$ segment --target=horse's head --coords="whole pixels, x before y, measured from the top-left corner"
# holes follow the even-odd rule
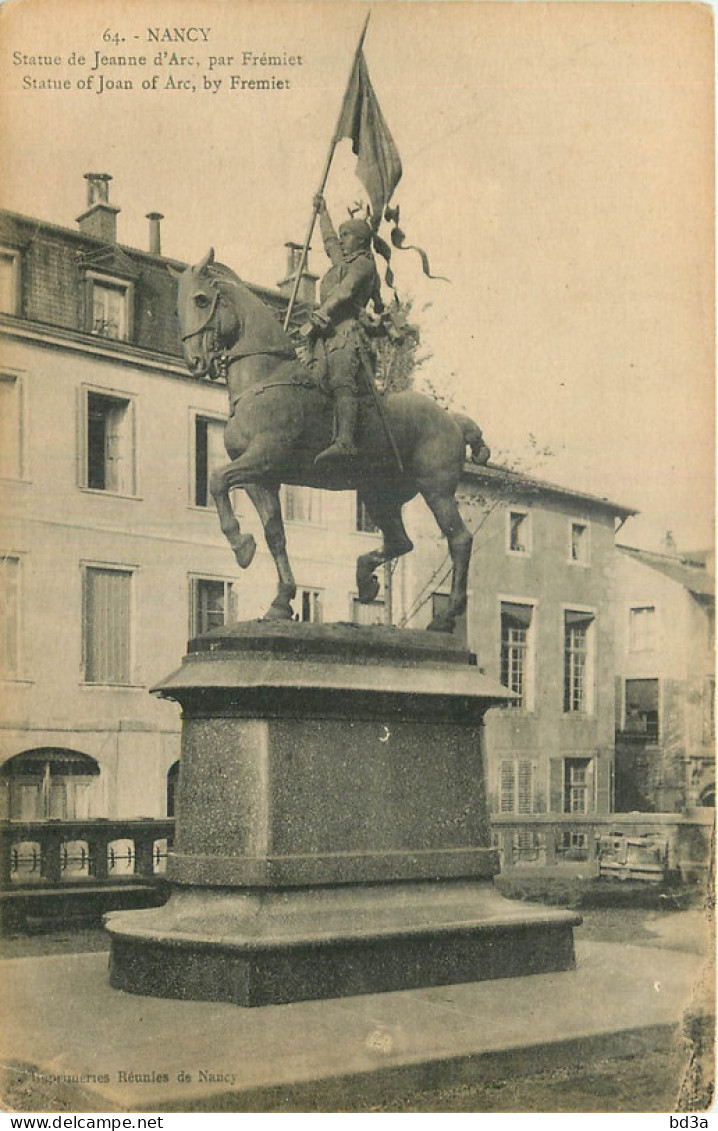
[[[171,270],[178,283],[177,309],[180,323],[183,351],[187,365],[196,376],[218,376],[215,364],[217,355],[230,348],[238,339],[242,331],[241,320],[235,304],[228,299],[226,281],[232,274],[214,261],[214,249],[210,250],[196,266],[190,266],[181,273]]]
[[[217,362],[221,356],[230,360],[245,356],[282,353],[293,357],[293,347],[271,310],[227,267],[214,261],[214,250],[210,250],[198,264],[180,273],[170,269],[178,284],[177,306],[184,354],[188,366],[195,376],[216,378],[220,371]]]

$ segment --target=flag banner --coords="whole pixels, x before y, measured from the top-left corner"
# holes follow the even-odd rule
[[[356,174],[368,192],[370,204],[369,221],[374,231],[374,248],[387,262],[385,281],[389,287],[394,287],[394,276],[390,265],[391,247],[377,235],[382,218],[394,223],[391,238],[392,245],[399,250],[415,250],[420,256],[424,273],[430,278],[444,278],[432,275],[427,255],[422,249],[414,245],[404,245],[405,235],[398,226],[399,208],[389,209],[389,203],[402,174],[402,165],[396,145],[386,123],[371,83],[363,51],[360,49],[349,81],[337,129],[336,139],[351,138],[353,151],[358,157]]]
[[[353,151],[358,157],[357,176],[367,190],[371,209],[371,223],[376,231],[380,223],[386,207],[402,174],[401,162],[397,148],[384,118],[370,80],[367,65],[362,51],[360,51],[349,81],[337,129],[337,138],[351,138]]]

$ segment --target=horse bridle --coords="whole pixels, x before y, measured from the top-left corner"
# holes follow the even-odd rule
[[[220,299],[220,291],[217,289],[209,310],[207,317],[200,327],[194,331],[188,333],[181,336],[181,341],[185,342],[205,331],[210,325],[216,313]]]

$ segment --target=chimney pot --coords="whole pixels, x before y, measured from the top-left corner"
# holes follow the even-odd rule
[[[111,175],[104,173],[86,173],[84,176],[88,183],[87,203],[89,207],[98,202],[109,202],[109,183],[112,179]]]
[[[116,218],[120,208],[109,203],[109,183],[112,179],[111,175],[104,173],[84,173],[88,187],[87,198],[88,204],[86,209],[77,219],[80,230],[83,234],[97,238],[107,243],[116,243]]]
[[[158,256],[161,255],[161,222],[164,217],[160,212],[151,212],[145,215],[150,222],[149,233],[149,249],[150,253]]]

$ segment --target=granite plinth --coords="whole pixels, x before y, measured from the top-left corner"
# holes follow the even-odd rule
[[[491,845],[484,782],[483,718],[487,708],[510,699],[510,692],[485,676],[469,653],[450,638],[378,627],[256,623],[221,628],[191,643],[183,665],[155,690],[183,705],[183,725],[176,847],[167,864],[172,896],[162,909],[109,916],[112,985],[132,992],[259,1005],[561,970],[573,966],[573,927],[581,918],[564,912],[517,908],[492,890],[499,860]]]
[[[560,971],[574,966],[573,927],[582,921],[578,914],[522,907],[501,898],[486,881],[309,889],[258,894],[201,890],[178,892],[168,905],[152,914],[144,912],[111,916],[107,922],[113,938],[110,980],[115,987],[153,996],[233,1002],[246,1007]]]

